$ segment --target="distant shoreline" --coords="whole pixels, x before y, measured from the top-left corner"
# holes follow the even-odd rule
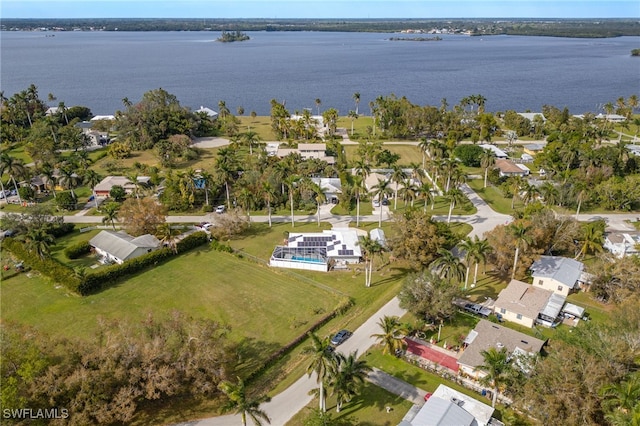
[[[461,34],[473,36],[505,35],[538,36],[581,38],[608,38],[626,36],[640,36],[640,21],[636,19],[437,19],[247,19],[101,19],[18,19],[4,18],[0,25],[1,31],[206,31],[279,31],[294,32],[299,31],[405,33],[432,35],[447,34]]]

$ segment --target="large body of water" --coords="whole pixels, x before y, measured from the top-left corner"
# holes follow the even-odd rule
[[[405,96],[415,104],[439,106],[444,97],[451,106],[466,96],[480,94],[487,98],[486,109],[490,111],[539,111],[544,104],[569,108],[571,113],[602,112],[602,104],[640,94],[640,58],[630,56],[631,49],[640,47],[640,37],[596,39],[502,36],[483,37],[445,36],[438,42],[389,41],[390,34],[365,33],[267,32],[250,33],[251,41],[237,43],[218,43],[213,41],[219,34],[202,32],[48,32],[2,32],[1,37],[1,88],[7,97],[35,83],[43,100],[51,92],[67,105],[87,105],[94,114],[111,114],[122,108],[122,98],[137,102],[144,92],[160,87],[177,96],[181,103],[196,110],[202,105],[217,109],[218,101],[224,100],[233,113],[238,106],[261,115],[268,115],[271,99],[284,100],[290,112],[307,108],[317,111],[315,99],[321,99],[321,110],[334,106],[342,116],[354,108],[353,93],[361,93],[360,114],[370,114],[369,103],[377,97],[390,95]]]

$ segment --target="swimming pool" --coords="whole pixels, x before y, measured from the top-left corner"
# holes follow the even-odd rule
[[[325,261],[321,259],[315,258],[306,257],[298,256],[292,256],[291,259],[292,260],[308,262],[317,263],[325,263]]]

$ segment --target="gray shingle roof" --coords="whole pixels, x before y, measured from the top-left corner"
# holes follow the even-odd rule
[[[573,289],[582,274],[584,267],[583,263],[570,258],[554,256],[542,256],[539,260],[535,261],[531,267],[533,277],[551,278]]]
[[[475,367],[483,364],[484,360],[481,352],[487,350],[492,347],[498,348],[500,345],[506,348],[511,354],[517,347],[529,353],[539,353],[545,343],[541,340],[508,328],[491,322],[486,320],[481,320],[476,326],[474,330],[477,334],[465,350],[458,360],[459,364]]]
[[[160,243],[156,237],[148,234],[138,237],[133,237],[123,232],[119,232],[103,230],[89,241],[90,245],[110,254],[118,259],[125,260],[138,248],[147,248],[154,249],[158,247]]]

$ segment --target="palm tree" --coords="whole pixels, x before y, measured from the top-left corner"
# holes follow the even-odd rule
[[[521,246],[525,249],[532,243],[532,239],[529,233],[532,227],[521,222],[514,222],[507,227],[508,232],[515,238],[515,249],[514,262],[512,274],[512,279],[514,279],[517,268],[518,259]]]
[[[274,196],[275,196],[275,192],[273,187],[269,181],[264,181],[262,184],[261,191],[264,201],[265,199],[267,210],[269,227],[273,226],[272,225],[271,214],[271,202]]]
[[[115,202],[109,202],[104,206],[103,211],[104,215],[102,219],[102,224],[106,224],[110,223],[115,231],[115,223],[118,219],[118,212],[120,205]]]
[[[464,284],[464,288],[466,291],[469,278],[471,262],[475,259],[474,255],[475,247],[476,249],[475,241],[470,238],[471,237],[466,237],[463,241],[458,244],[459,249],[464,252],[464,257],[466,266],[466,270]],[[475,236],[476,240],[479,237]]]
[[[315,100],[315,104],[317,108],[317,113],[319,117],[320,115],[320,107],[321,103],[322,103],[320,98],[316,98]]]
[[[58,181],[63,188],[70,190],[72,196],[75,200],[77,198],[73,189],[77,187],[81,180],[80,176],[72,169],[67,167],[60,168],[60,175]]]
[[[603,226],[601,222],[590,222],[583,226],[582,230],[582,234],[579,241],[581,248],[576,257],[576,259],[584,256],[589,253],[602,252],[603,250],[603,241],[604,237]]]
[[[602,403],[603,407],[609,411],[619,411],[625,414],[631,413],[640,403],[640,374],[634,373],[626,380],[613,384],[609,384],[605,386],[600,390],[600,394],[604,399]]]
[[[554,205],[558,204],[559,198],[559,192],[556,186],[550,181],[546,181],[539,187],[539,192],[542,197],[547,205]]]
[[[242,187],[236,194],[237,200],[240,205],[245,211],[250,223],[251,219],[250,214],[250,210],[255,207],[255,198],[254,194],[250,189],[246,187]]]
[[[3,174],[7,173],[12,181],[17,193],[18,191],[18,187],[15,180],[15,176],[22,177],[25,175],[26,169],[22,161],[10,156],[7,152],[3,152],[0,156],[0,181]],[[19,193],[18,192],[19,202],[22,203]]]
[[[360,211],[360,204],[361,194],[366,191],[366,189],[363,178],[357,175],[353,179],[353,189],[355,193],[356,199],[356,227],[359,227]]]
[[[488,171],[490,167],[492,167],[495,163],[496,156],[494,152],[489,149],[485,149],[483,153],[480,158],[481,167],[484,168],[484,188],[487,188]]]
[[[506,348],[504,346],[499,350],[494,347],[492,347],[487,350],[480,351],[484,360],[483,364],[476,367],[477,370],[485,371],[486,375],[480,381],[493,387],[492,398],[492,407],[495,407],[499,390],[500,387],[505,384],[506,380],[510,375],[513,368],[509,362],[509,356]]]
[[[376,338],[383,346],[383,354],[389,353],[391,354],[395,354],[406,347],[406,342],[404,341],[404,337],[407,333],[406,327],[404,327],[397,316],[383,316],[378,323],[383,333],[376,334],[372,334],[371,337]]]
[[[223,408],[224,412],[234,410],[236,414],[241,414],[242,425],[246,426],[246,422],[247,414],[252,420],[255,426],[262,426],[261,419],[270,424],[270,420],[267,414],[258,407],[261,403],[270,401],[269,396],[262,396],[252,399],[247,396],[244,381],[238,377],[236,383],[226,381],[220,382],[217,388],[227,396],[228,400],[227,404]]]
[[[199,174],[199,178],[202,183],[205,194],[205,205],[210,205],[209,198],[209,188],[211,187],[214,178],[212,174],[206,171],[201,171]]]
[[[364,360],[359,360],[356,351],[346,356],[340,353],[336,353],[336,362],[331,371],[329,377],[329,385],[331,389],[331,394],[336,396],[337,400],[336,411],[339,412],[345,402],[349,402],[354,396],[359,394],[362,385],[371,369]]]
[[[390,181],[388,180],[378,180],[378,184],[374,185],[371,189],[372,189],[374,199],[377,198],[381,202],[383,198],[391,194]],[[382,203],[380,206],[379,223],[379,227],[381,226],[382,218]]]
[[[44,259],[48,257],[50,253],[50,245],[54,243],[54,238],[43,229],[41,228],[32,228],[25,236],[25,248],[29,251],[37,255],[40,259]]]
[[[444,248],[440,248],[438,251],[438,256],[429,266],[434,269],[439,270],[438,274],[441,278],[445,278],[450,283],[454,278],[461,282],[465,276],[465,266],[458,257],[452,254],[452,252]]]
[[[95,171],[90,169],[86,169],[84,173],[83,178],[83,182],[91,188],[96,210],[98,207],[97,197],[94,188],[102,179],[100,175]]]
[[[354,132],[354,121],[359,117],[356,111],[350,110],[348,114],[349,119],[350,117],[351,123],[351,136],[353,136]]]
[[[231,209],[229,182],[233,179],[234,175],[237,170],[237,164],[235,152],[230,148],[221,148],[218,152],[216,160],[216,171],[219,178],[224,184],[225,188],[227,204],[227,208]]]
[[[419,148],[422,154],[422,168],[425,169],[426,167],[426,155],[429,150],[431,143],[426,137],[423,137],[418,144],[418,148]]]
[[[311,340],[311,345],[304,348],[302,352],[304,354],[311,355],[312,359],[306,370],[310,377],[312,373],[316,373],[316,380],[320,387],[319,390],[319,408],[322,412],[326,412],[326,398],[324,386],[325,382],[335,358],[334,354],[331,350],[331,346],[329,337],[325,337],[324,339],[320,339],[315,333],[309,332],[308,335]]]
[[[370,287],[372,283],[372,277],[373,265],[374,257],[378,254],[382,253],[383,249],[382,245],[376,240],[374,240],[367,236],[364,236],[358,243],[362,250],[365,261],[365,286]]]
[[[398,209],[397,208],[397,204],[399,184],[403,182],[407,176],[403,169],[396,165],[394,165],[392,171],[390,178],[390,181],[395,183],[394,194],[394,210]]]
[[[526,205],[535,200],[535,198],[540,192],[536,186],[526,181],[523,181],[519,189],[522,195],[522,199],[525,204]]]
[[[257,145],[261,140],[260,136],[255,132],[250,130],[248,131],[243,133],[241,136],[242,141],[249,146],[250,150],[250,155],[253,155],[253,147]]]
[[[445,198],[450,201],[450,206],[447,219],[447,223],[449,224],[451,219],[452,213],[456,205],[464,202],[466,198],[463,192],[456,188],[449,190],[445,196]]]
[[[481,261],[484,265],[485,270],[486,268],[486,263],[488,254],[494,249],[492,247],[486,239],[479,239],[477,235],[473,239],[474,247],[472,252],[473,254],[473,259],[475,263],[474,279],[472,285],[474,288],[477,283],[478,267]]]
[[[284,179],[284,183],[288,188],[290,204],[291,212],[291,223],[293,228],[295,226],[294,213],[294,201],[293,196],[296,189],[297,184],[301,177],[294,175],[289,175]]]
[[[157,230],[157,234],[156,235],[160,241],[162,245],[170,248],[177,254],[176,234],[169,223],[165,222],[160,225]]]
[[[355,112],[356,116],[358,114],[358,110],[361,97],[359,92],[355,92],[353,95],[353,98],[355,102]]]
[[[418,197],[424,201],[423,210],[426,214],[427,204],[431,203],[433,209],[433,205],[435,198],[432,193],[432,186],[428,182],[424,181],[418,189]]]

